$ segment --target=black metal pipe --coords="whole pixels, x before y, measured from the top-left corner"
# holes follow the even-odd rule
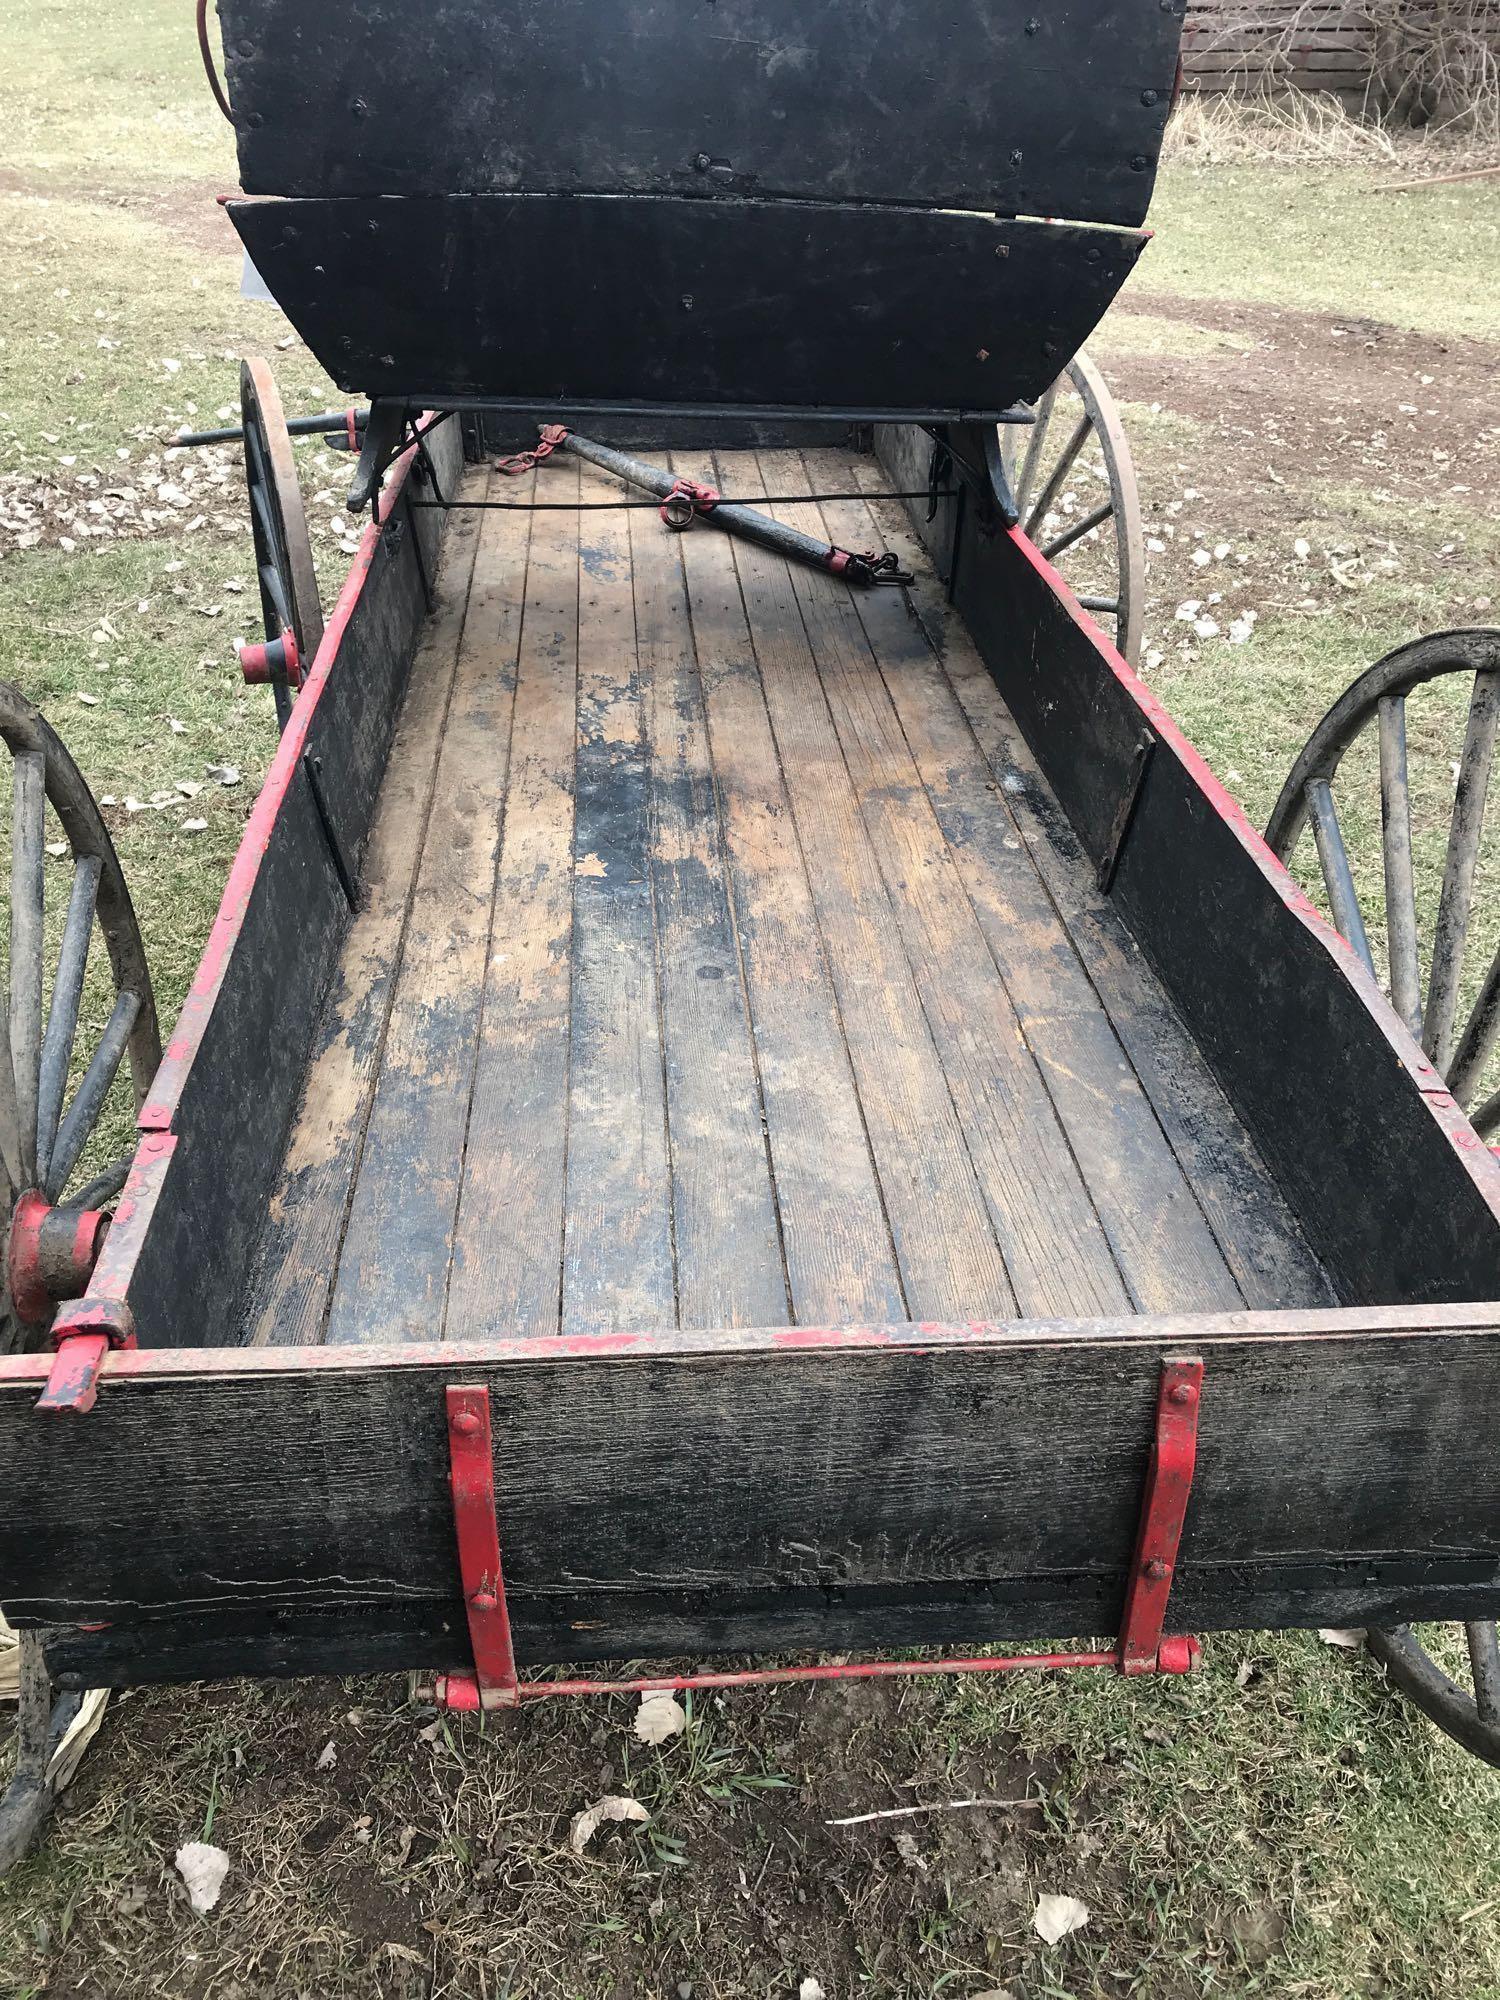
[[[347,434],[351,412],[346,409],[287,419],[286,428],[291,436],[306,436],[320,433]],[[172,441],[174,445],[192,447],[243,441],[244,431],[240,425],[192,432],[180,431]],[[356,433],[363,433],[369,417],[369,408],[355,408],[352,413]]]

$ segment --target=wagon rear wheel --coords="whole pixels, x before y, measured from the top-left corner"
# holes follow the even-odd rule
[[[1267,825],[1267,844],[1293,870],[1309,848],[1336,927],[1371,970],[1483,1139],[1500,1132],[1500,1083],[1495,1060],[1500,1031],[1500,926],[1484,909],[1486,808],[1500,719],[1500,630],[1472,629],[1435,634],[1394,650],[1357,679],[1318,725],[1293,768]],[[1500,1653],[1494,1621],[1475,1621],[1466,1627],[1470,1688],[1446,1674],[1407,1627],[1368,1633],[1368,1645],[1390,1677],[1439,1727],[1481,1758],[1500,1766]],[[1360,890],[1344,829],[1381,837],[1381,878]]]
[[[291,440],[278,390],[268,363],[255,357],[241,363],[241,397],[246,479],[266,642],[241,648],[240,663],[247,681],[272,685],[279,727],[285,728],[294,698],[322,640],[324,624],[310,539]]]
[[[85,1291],[130,1161],[89,1161],[89,1150],[117,1072],[128,1060],[137,1110],[161,1060],[156,1008],[140,931],[112,842],[86,782],[51,726],[15,687],[0,682],[0,731],[11,765],[8,992],[0,1060],[0,1192],[3,1196],[3,1279],[0,1283],[0,1352],[41,1345],[60,1300]],[[0,1874],[28,1850],[52,1807],[48,1765],[80,1702],[76,1694],[53,1701],[38,1634],[20,1634],[16,1760],[12,1782],[0,1800]],[[96,933],[103,939],[112,994],[103,1023],[90,1030],[84,1013],[105,1011],[86,989],[88,962]],[[47,879],[67,866],[71,877],[60,924],[47,922]]]
[[[72,1225],[84,1211],[101,1215],[123,1184],[129,1159],[100,1164],[81,1186],[81,1168],[118,1070],[128,1057],[137,1107],[143,1101],[161,1056],[152,983],[136,917],[112,841],[85,780],[52,727],[15,687],[0,682],[0,732],[11,761],[12,795],[9,894],[9,980],[4,1057],[0,1062],[0,1179],[6,1219],[5,1281],[0,1295],[0,1346],[32,1346],[43,1338],[60,1299],[81,1291],[89,1273],[78,1262],[88,1254]],[[106,947],[113,998],[106,1021],[91,1032],[83,1021],[86,972],[96,931]],[[49,944],[47,878],[61,860],[71,865],[66,908]],[[82,1069],[70,1096],[69,1079]]]
[[[1131,454],[1117,407],[1097,367],[1080,351],[1037,403],[1034,426],[1002,430],[1003,450],[1024,531],[1060,570],[1084,607],[1099,619],[1130,666],[1139,665],[1145,600],[1145,550],[1138,489]]]

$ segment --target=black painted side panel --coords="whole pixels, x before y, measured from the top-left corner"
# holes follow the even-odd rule
[[[524,400],[573,407],[593,401],[788,406],[812,410],[994,413],[1039,395],[1093,329],[1133,267],[1146,239],[1132,234],[953,213],[765,202],[484,196],[231,203],[230,212],[255,265],[320,362],[346,390],[363,395]]]
[[[142,1346],[202,1346],[232,1341],[240,1297],[302,1083],[313,1035],[349,912],[305,771],[292,774],[199,1046],[188,1069],[171,1127],[179,1141],[130,1282],[129,1300]],[[396,508],[308,728],[307,750],[320,761],[323,796],[351,873],[357,874],[417,631],[425,607],[414,547],[420,533],[430,574],[436,565],[443,516]],[[430,446],[449,482],[457,478],[461,445],[457,424],[448,423]]]
[[[450,0],[441,7],[398,0],[219,0],[245,190],[304,195],[536,191],[713,195],[722,193],[935,204],[1136,225],[1146,214],[1177,60],[1182,0],[940,0],[919,7],[902,0],[562,0]]]
[[[1269,856],[1253,852],[1167,735],[1158,732],[1113,880],[1112,900],[1171,995],[1347,1304],[1446,1302],[1500,1297],[1500,1171],[1469,1133],[1456,1142],[1424,1097],[1442,1088],[1370,981],[1360,990],[1324,939],[1278,888]],[[1136,748],[1151,719],[1015,540],[978,528],[970,514],[961,539],[955,599],[1003,695],[1087,851],[1097,862],[1107,851]]]
[[[216,1636],[238,1635],[240,1672],[456,1664],[467,1651],[448,1491],[444,1383],[456,1379],[490,1388],[500,1527],[517,1649],[528,1660],[1109,1631],[1117,1622],[1142,1504],[1162,1354],[1198,1351],[1205,1361],[1197,1471],[1172,1609],[1180,1625],[1309,1624],[1500,1610],[1500,1465],[1490,1443],[1500,1404],[1500,1342],[1482,1315],[1407,1329],[1326,1313],[1284,1316],[1300,1337],[1277,1337],[1277,1316],[1030,1328],[937,1342],[915,1327],[862,1350],[773,1346],[763,1337],[714,1336],[604,1357],[542,1340],[502,1361],[414,1350],[406,1362],[107,1379],[86,1423],[37,1424],[29,1385],[0,1392],[0,1460],[10,1468],[12,1534],[0,1533],[0,1593],[16,1623],[111,1620],[111,1633],[61,1640],[79,1671],[123,1674],[121,1646],[133,1630],[137,1679],[161,1638],[196,1670],[212,1670]]]

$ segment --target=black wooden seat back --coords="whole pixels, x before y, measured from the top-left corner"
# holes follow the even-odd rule
[[[989,410],[1039,392],[1094,324],[1136,257],[1176,70],[1181,0],[561,0],[219,0],[245,193],[294,199],[298,211],[239,206],[235,218],[268,282],[332,373],[363,391],[525,400]],[[774,301],[784,354],[762,353]],[[413,331],[413,292],[427,309],[424,338]]]

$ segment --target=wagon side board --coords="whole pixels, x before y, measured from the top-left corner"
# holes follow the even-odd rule
[[[1370,1623],[1500,1612],[1500,1465],[1490,1444],[1500,1409],[1500,1318],[1495,1307],[1231,1315],[1210,1319],[599,1336],[376,1350],[233,1350],[112,1355],[90,1416],[61,1422],[34,1413],[45,1358],[0,1361],[0,1452],[11,1486],[0,1538],[0,1596],[13,1623],[48,1627],[52,1670],[75,1686],[198,1676],[461,1666],[469,1657],[448,1482],[444,1386],[479,1383],[491,1392],[500,1538],[519,1657],[528,1661],[1003,1640],[1117,1630],[1151,1449],[1161,1360],[1191,1352],[1204,1360],[1197,1469],[1169,1620],[1171,1630]]]
[[[956,545],[947,552],[955,618],[939,607],[927,619],[936,645],[976,646],[1086,852],[1108,882],[1112,903],[1172,997],[1347,1304],[1466,1300],[1500,1297],[1500,1170],[1361,962],[1298,888],[1166,713],[1077,605],[1064,583],[1020,532],[987,527],[973,505],[959,509]],[[924,453],[916,433],[878,432],[880,456],[906,482]]]
[[[890,410],[935,418],[998,413],[1041,392],[1100,320],[1146,244],[1142,233],[971,213],[825,203],[521,194],[232,201],[228,210],[255,266],[322,365],[344,387],[369,396],[405,396],[447,407],[456,399],[567,406],[652,402],[877,416]]]
[[[338,864],[356,881],[424,606],[423,578],[437,569],[443,514],[410,505],[409,466],[388,486],[386,519],[366,530],[361,550],[255,806],[200,967],[139,1120],[147,1144],[131,1194],[142,1229],[118,1227],[95,1286],[117,1269],[128,1274],[128,1301],[143,1345],[201,1346],[226,1339],[222,1301],[239,1295],[303,1080],[316,1023],[350,911]],[[458,425],[442,425],[428,444],[442,480],[455,480],[462,460]]]
[[[234,110],[243,183],[248,192],[334,196],[515,190],[911,202],[1137,225],[1146,213],[1171,96],[1184,8],[1181,0],[962,0],[934,11],[891,0],[723,0],[716,7],[664,0],[560,0],[544,9],[464,0],[435,9],[386,0],[220,0],[228,88]]]

